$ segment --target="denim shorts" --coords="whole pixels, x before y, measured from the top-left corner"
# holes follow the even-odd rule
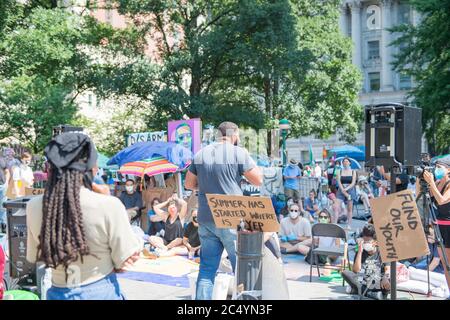
[[[47,292],[47,300],[125,300],[124,296],[121,292],[117,278],[116,273],[112,273],[104,278],[92,283],[73,288],[63,288],[52,286]]]

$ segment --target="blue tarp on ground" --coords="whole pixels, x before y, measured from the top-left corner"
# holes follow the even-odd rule
[[[358,161],[364,161],[365,159],[365,151],[362,150],[362,148],[349,145],[343,145],[345,146],[341,146],[331,149],[329,153],[331,155],[329,156],[336,155],[336,157],[343,157],[347,156],[354,159]]]
[[[138,281],[147,282],[166,285],[186,288],[190,288],[189,281],[187,275],[180,277],[176,277],[165,275],[153,273],[144,272],[126,271],[127,272],[117,274],[118,277],[121,278]]]

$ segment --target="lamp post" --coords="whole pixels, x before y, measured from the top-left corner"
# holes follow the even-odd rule
[[[279,122],[279,129],[281,130],[282,140],[282,153],[283,167],[285,167],[287,162],[286,155],[286,139],[288,132],[290,128],[290,124],[288,120],[286,119],[281,119]]]

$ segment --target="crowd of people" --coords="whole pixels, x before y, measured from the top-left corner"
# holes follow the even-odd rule
[[[28,242],[27,247],[27,261],[42,261],[53,270],[52,287],[47,293],[47,299],[124,299],[115,274],[132,266],[142,254],[155,258],[179,255],[187,256],[191,259],[199,257],[200,266],[196,292],[197,299],[211,299],[215,276],[226,250],[226,258],[234,271],[236,264],[236,230],[216,228],[205,194],[243,195],[242,178],[249,184],[260,187],[263,182],[262,171],[244,148],[239,146],[239,128],[234,123],[224,122],[218,128],[221,138],[215,143],[204,147],[196,154],[186,174],[184,188],[198,194],[198,205],[189,208],[186,200],[175,193],[165,198],[153,197],[148,205],[144,202],[136,180],[131,178],[125,180],[123,192],[116,197],[97,175],[97,152],[89,137],[80,133],[63,133],[53,138],[45,149],[48,177],[44,194],[30,200],[27,209]],[[351,167],[351,159],[345,157],[341,162],[330,159],[325,169],[317,163],[304,167],[293,158],[283,170],[284,198],[281,205],[274,205],[280,224],[278,251],[265,235],[266,245],[278,260],[282,254],[301,254],[311,263],[311,247],[340,247],[340,239],[320,237],[314,241],[312,231],[315,224],[341,224],[349,234],[354,233],[355,256],[351,270],[342,272],[351,292],[382,300],[387,296],[389,288],[389,267],[381,262],[375,230],[371,222],[371,209],[370,200],[389,193],[390,174],[381,166],[370,172],[357,171]],[[33,186],[32,155],[24,151],[16,161],[6,157],[0,157],[0,200],[11,199],[25,195],[25,189]],[[422,178],[428,183],[439,213],[440,229],[448,255],[450,210],[449,167],[445,164],[438,164],[435,173],[425,172]],[[410,265],[438,272],[445,272],[435,238],[431,229],[427,232],[431,255],[429,261],[420,256],[404,262]],[[414,192],[420,192],[420,187],[404,170],[396,179],[396,191],[409,188]],[[305,177],[314,177],[325,183],[326,188],[319,187],[308,190],[306,198],[301,196],[300,181]],[[353,232],[352,223],[356,206],[363,207],[365,224],[360,233]],[[347,257],[319,256],[319,264],[345,267]],[[364,279],[379,279],[369,286],[366,280],[361,281],[361,273]],[[143,218],[147,219],[146,230],[140,229]],[[73,290],[74,284],[81,290]]]
[[[275,206],[281,224],[280,237],[282,253],[295,253],[305,255],[306,261],[311,262],[309,255],[312,244],[312,226],[317,223],[335,223],[343,225],[350,235],[348,243],[353,245],[355,253],[355,258],[352,264],[352,271],[343,271],[343,277],[349,285],[349,292],[358,294],[377,299],[385,299],[389,291],[389,266],[382,263],[376,239],[375,229],[372,223],[370,200],[390,193],[390,175],[383,166],[378,166],[370,172],[358,171],[351,168],[351,160],[346,157],[341,162],[330,160],[327,167],[322,170],[314,170],[313,175],[308,174],[309,170],[301,171],[301,166],[293,158],[283,171],[284,185],[285,207]],[[438,223],[448,257],[450,241],[448,222],[450,218],[450,211],[449,164],[437,162],[434,174],[426,170],[422,178],[430,186],[431,194],[438,212]],[[430,251],[430,257],[418,257],[400,262],[408,266],[440,273],[445,273],[433,228],[429,225],[426,232]],[[419,179],[409,175],[404,169],[396,178],[396,192],[410,189],[414,195],[418,196],[420,189]],[[301,199],[299,183],[304,176],[328,180],[328,186],[325,191],[320,187],[310,190],[307,197]],[[352,222],[355,206],[362,206],[365,214],[361,217],[365,221],[361,232],[352,229]],[[332,263],[337,266],[342,266],[342,259],[336,259],[332,261],[326,257],[319,257],[319,261],[324,265]],[[334,241],[321,241],[320,247],[337,247]],[[368,280],[378,279],[375,283],[368,286]],[[449,283],[449,276],[447,271],[446,276]]]

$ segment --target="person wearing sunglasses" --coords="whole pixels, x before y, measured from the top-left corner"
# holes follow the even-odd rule
[[[340,247],[340,239],[337,238],[320,236],[315,239],[315,243],[316,247],[325,248]],[[339,257],[335,256],[331,256],[319,255],[319,262],[325,264],[324,275],[326,276],[330,275],[332,269],[327,269],[327,266],[330,266],[332,264],[337,264]],[[332,223],[332,218],[331,213],[326,209],[324,209],[319,212],[318,217],[318,223],[329,224],[327,223]]]
[[[308,220],[302,216],[299,205],[294,203],[289,208],[289,216],[282,219],[281,224],[280,237],[281,243],[280,245],[282,253],[299,253],[305,255],[307,255],[310,250],[312,242],[311,224]]]

